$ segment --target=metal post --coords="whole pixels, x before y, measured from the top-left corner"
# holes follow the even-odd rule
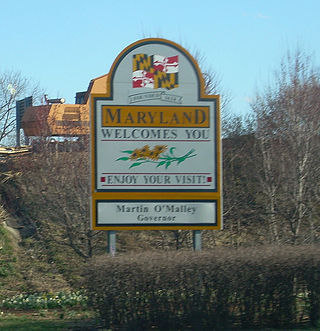
[[[116,231],[107,231],[108,243],[107,250],[108,252],[111,256],[115,256],[116,250]]]
[[[202,246],[201,237],[201,230],[193,230],[193,250],[196,251],[201,251],[202,247],[200,246]]]
[[[16,129],[16,147],[20,147],[20,129],[17,123],[16,126],[17,124]]]

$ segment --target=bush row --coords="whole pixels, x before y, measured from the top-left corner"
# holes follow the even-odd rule
[[[168,252],[164,253],[152,252],[141,254],[97,258],[87,269],[85,279],[90,305],[97,310],[106,327],[116,329],[148,330],[152,328],[160,330],[223,330],[232,328],[287,327],[308,321],[314,325],[318,322],[320,311],[320,248],[312,247],[254,247],[238,249],[226,249],[218,248],[212,251],[200,252]]]

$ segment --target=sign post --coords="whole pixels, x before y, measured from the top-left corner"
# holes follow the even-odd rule
[[[107,250],[110,255],[114,256],[116,252],[116,231],[115,231],[109,230],[111,231],[107,231],[108,241],[108,245]]]
[[[195,237],[201,236],[200,230],[208,229],[217,230],[222,229],[221,185],[221,154],[220,131],[219,96],[205,94],[204,81],[197,63],[189,53],[179,45],[164,39],[144,39],[130,45],[121,52],[114,62],[108,76],[106,94],[91,94],[91,229],[112,231],[125,230],[197,230]]]
[[[201,231],[199,230],[194,230],[193,233],[193,250],[196,251],[201,251],[202,244],[201,241]]]

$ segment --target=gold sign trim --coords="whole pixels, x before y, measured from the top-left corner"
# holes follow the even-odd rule
[[[102,126],[105,127],[185,127],[210,128],[210,112],[209,107],[205,106],[117,106],[110,105],[102,107]]]

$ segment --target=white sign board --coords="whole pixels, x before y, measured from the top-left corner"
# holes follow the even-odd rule
[[[91,95],[92,181],[92,228],[105,230],[116,229],[205,229],[221,229],[221,206],[220,197],[221,187],[219,101],[218,96],[209,96],[204,94],[203,80],[197,64],[190,54],[178,45],[163,39],[146,39],[128,46],[115,61],[108,76],[107,95]]]

